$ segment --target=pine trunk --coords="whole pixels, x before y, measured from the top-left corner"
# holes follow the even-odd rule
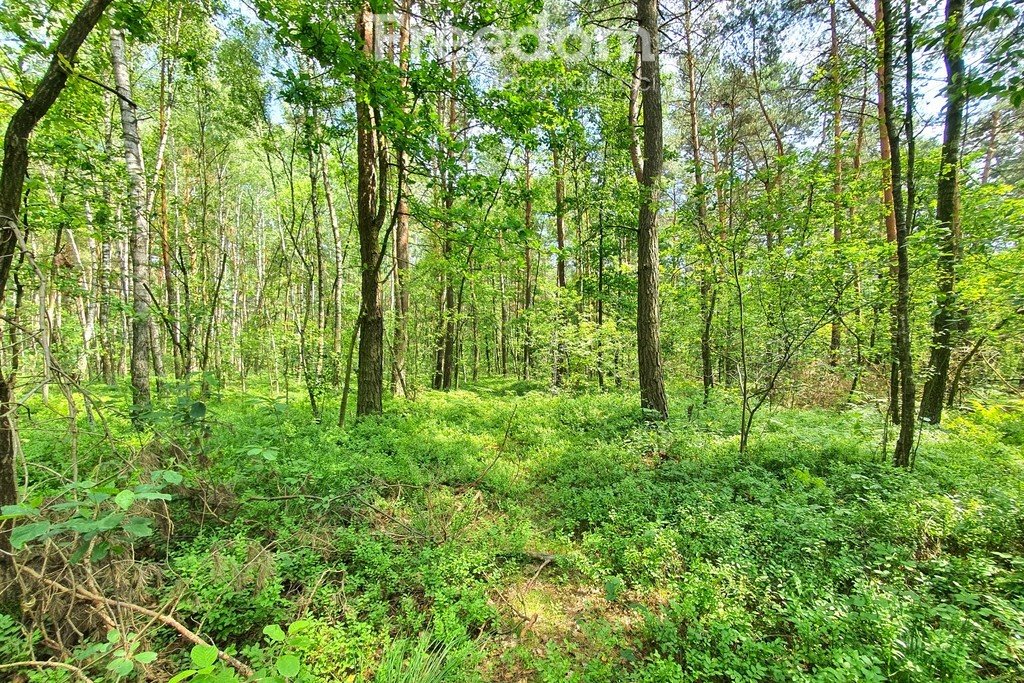
[[[659,67],[659,17],[658,0],[637,0],[637,22],[642,35],[641,43],[648,41],[648,50],[641,49],[641,89],[643,93],[643,165],[639,179],[641,193],[638,220],[638,304],[637,337],[641,406],[666,420],[668,416],[667,399],[664,386],[660,339],[659,289],[659,252],[657,218],[657,209],[663,163],[663,128],[661,91]]]

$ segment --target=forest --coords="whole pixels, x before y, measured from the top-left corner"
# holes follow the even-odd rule
[[[215,682],[344,683],[602,683],[1024,681],[1024,17],[1018,0],[76,0],[0,0],[0,680],[14,683]]]

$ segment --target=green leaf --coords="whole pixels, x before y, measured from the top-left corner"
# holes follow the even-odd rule
[[[607,578],[604,584],[605,596],[609,602],[613,602],[617,600],[625,587],[623,580],[617,576]]]
[[[177,674],[169,679],[167,683],[181,683],[187,680],[199,672],[195,669],[187,669]]]
[[[134,658],[137,661],[144,664],[148,664],[151,663],[157,659],[157,653],[153,651],[146,651],[137,654]]]
[[[111,497],[111,494],[104,491],[91,491],[86,494],[86,498],[91,502],[96,504],[101,503],[105,501]],[[73,502],[68,505],[75,505],[75,503]]]
[[[26,505],[16,504],[18,505],[7,505],[0,507],[0,514],[7,519],[26,516],[34,517],[39,515],[39,510],[33,507]]]
[[[159,492],[148,491],[146,492],[141,492],[136,494],[136,498],[142,500],[161,500],[168,501],[172,500],[172,496],[170,494]]]
[[[211,674],[209,683],[238,683],[238,678],[234,671],[230,669],[224,668],[214,675]],[[272,680],[278,681],[281,679],[273,679]],[[205,680],[203,683],[207,683]]]
[[[291,678],[298,675],[300,668],[300,661],[296,655],[283,655],[277,659],[276,666],[279,673],[286,678]]]
[[[129,675],[134,669],[134,664],[131,660],[120,658],[112,660],[108,665],[107,669],[113,672],[116,676],[121,677]]]
[[[214,646],[202,644],[197,644],[192,649],[190,653],[190,658],[197,668],[202,669],[211,666],[216,662],[218,655],[218,649]]]
[[[165,482],[171,485],[177,485],[181,484],[183,480],[183,476],[179,473],[172,470],[162,471],[162,477]]]
[[[78,545],[69,558],[68,562],[71,564],[77,564],[84,558],[86,553],[91,546],[90,542],[83,539]]]
[[[98,532],[107,531],[118,527],[124,519],[123,513],[117,512],[113,512],[95,520],[79,516],[71,519],[66,526],[73,531],[84,534],[93,534]]]
[[[288,630],[288,634],[291,636],[301,633],[310,629],[313,623],[308,620],[297,620],[289,625]]]
[[[115,497],[114,502],[123,510],[127,510],[131,507],[135,500],[136,496],[135,492],[128,489],[126,489],[119,492]]]
[[[267,625],[263,630],[263,634],[267,636],[272,640],[276,642],[281,642],[285,640],[286,636],[282,628],[276,624]]]
[[[133,536],[141,538],[151,536],[153,532],[149,519],[142,517],[132,517],[125,522],[122,528],[128,533]]]
[[[45,521],[36,522],[15,527],[11,533],[10,538],[11,545],[16,549],[22,549],[26,543],[44,536],[50,531],[51,526],[50,521]]]
[[[207,410],[205,402],[197,401],[190,406],[189,413],[190,418],[197,421],[205,418]]]
[[[106,542],[101,541],[94,546],[90,559],[93,562],[99,562],[106,558],[110,551],[110,544]],[[87,548],[90,544],[83,543],[83,548]]]

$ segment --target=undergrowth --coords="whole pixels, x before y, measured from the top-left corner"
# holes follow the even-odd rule
[[[663,426],[646,423],[630,394],[554,395],[523,386],[496,383],[389,404],[384,417],[361,420],[344,429],[315,422],[302,404],[222,390],[197,409],[172,402],[145,437],[134,437],[126,420],[111,417],[102,425],[80,414],[80,471],[99,472],[117,457],[144,464],[143,475],[124,468],[112,490],[148,491],[155,471],[169,497],[164,517],[133,497],[125,510],[152,518],[153,533],[109,541],[112,556],[149,566],[138,600],[168,606],[187,627],[278,679],[318,681],[843,681],[1022,680],[1024,671],[1024,415],[1014,406],[967,410],[924,432],[913,471],[896,470],[881,460],[882,425],[876,409],[774,411],[764,416],[747,455],[737,456],[736,411],[730,396],[719,396],[705,408],[686,390],[673,396],[677,417]],[[145,638],[157,658],[122,655],[124,672],[100,668],[95,680],[188,673],[193,680],[232,679],[232,670],[162,629]],[[26,459],[56,472],[67,468],[60,411],[39,406],[22,426]],[[0,614],[0,659],[18,662],[40,639]],[[29,498],[42,517],[62,494],[58,478],[40,469]],[[93,667],[106,651],[95,650],[79,661]],[[56,671],[30,674],[40,681],[70,673]]]

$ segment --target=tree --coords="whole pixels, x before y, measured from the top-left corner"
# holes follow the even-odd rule
[[[530,380],[530,369],[532,362],[533,337],[530,317],[534,299],[533,251],[532,244],[534,228],[533,223],[533,194],[529,147],[524,147],[523,189],[524,197],[523,214],[524,236],[524,262],[523,313],[525,320],[523,342],[523,366],[522,377],[524,381]]]
[[[380,272],[383,253],[380,240],[380,231],[385,219],[389,162],[386,147],[380,132],[380,107],[375,97],[372,77],[376,43],[374,19],[369,6],[364,4],[357,10],[355,23],[356,35],[363,58],[355,77],[356,98],[358,186],[357,195],[357,217],[361,263],[361,294],[358,377],[357,388],[357,416],[376,414],[382,411],[384,345],[384,320],[381,297]]]
[[[23,238],[21,220],[22,193],[28,168],[28,143],[33,130],[57,100],[66,85],[80,48],[100,19],[111,0],[88,0],[68,26],[57,43],[47,70],[37,84],[31,96],[27,96],[9,121],[5,135],[2,169],[0,173],[0,261],[0,305],[4,300],[16,249]],[[0,376],[0,505],[14,505],[17,501],[17,486],[14,470],[17,434],[14,412],[17,408],[13,401],[16,377],[13,371],[5,376]],[[10,567],[10,521],[0,521],[0,567]]]
[[[660,27],[658,0],[637,0],[638,47],[640,63],[638,76],[643,102],[643,144],[642,161],[637,178],[640,188],[637,242],[638,307],[637,312],[637,348],[639,367],[641,406],[666,420],[668,416],[668,406],[664,383],[660,339],[659,269],[660,265],[657,218],[663,163],[663,128],[659,55]]]
[[[684,22],[685,65],[687,85],[687,108],[694,187],[697,205],[697,230],[703,253],[699,277],[701,321],[700,343],[701,371],[704,404],[708,402],[714,383],[714,374],[712,344],[712,332],[717,298],[716,277],[712,248],[713,234],[710,229],[708,218],[708,188],[705,184],[698,115],[696,58],[694,53],[692,17],[692,0],[686,0]]]
[[[936,220],[941,237],[938,265],[938,301],[933,323],[931,351],[920,409],[920,418],[937,425],[941,420],[949,373],[953,336],[960,323],[960,313],[956,293],[956,272],[961,240],[961,222],[959,202],[959,172],[964,109],[966,105],[964,50],[964,0],[947,0],[943,30],[943,57],[947,74],[946,89],[946,108],[940,167],[937,188]]]
[[[893,191],[893,202],[897,231],[897,280],[896,285],[894,347],[899,378],[899,433],[894,452],[894,465],[909,468],[913,451],[915,398],[909,310],[910,298],[908,238],[913,218],[914,197],[913,174],[912,96],[913,50],[912,18],[907,3],[904,33],[906,49],[906,110],[904,123],[907,133],[907,194],[905,203],[902,183],[903,171],[899,129],[894,124],[894,90],[893,86],[895,19],[891,0],[881,0],[882,12],[882,56],[884,72],[883,89],[888,140],[891,151],[890,165]]]
[[[132,330],[130,367],[132,391],[132,415],[137,427],[141,427],[143,415],[149,410],[150,400],[149,358],[150,354],[150,322],[148,283],[150,226],[145,173],[138,123],[137,106],[132,98],[131,82],[128,70],[123,33],[118,28],[110,31],[110,54],[118,97],[126,167],[129,183],[129,205],[131,216],[130,244],[132,273]]]
[[[409,202],[407,196],[407,181],[406,155],[399,144],[396,149],[396,192],[398,196],[396,209],[394,249],[395,271],[394,278],[395,298],[394,336],[392,359],[392,391],[397,396],[406,397],[410,395],[406,366],[406,355],[409,344],[408,321],[410,306]],[[402,6],[397,47],[399,66],[401,72],[400,85],[404,88],[408,87],[411,0],[404,0]]]
[[[842,124],[842,83],[841,79],[838,22],[836,0],[830,0],[829,8],[830,42],[829,64],[832,95],[833,198],[833,241],[838,245],[842,239],[842,220],[841,216],[842,196],[843,151]],[[839,366],[841,346],[841,321],[837,312],[836,318],[831,322],[829,363],[833,366]]]

